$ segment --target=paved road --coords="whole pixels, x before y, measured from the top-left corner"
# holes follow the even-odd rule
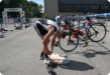
[[[17,31],[10,32],[10,33],[6,35],[6,38],[0,38],[0,72],[4,75],[48,75],[47,71],[46,66],[43,62],[42,60],[38,60],[39,55],[41,48],[41,46],[42,44],[40,39],[34,30],[34,28],[33,27],[29,27],[29,28]],[[60,66],[53,71],[55,71],[55,75],[107,75],[110,71],[110,41],[109,36],[110,38],[110,32],[107,32],[107,35],[103,42],[97,43],[90,42],[88,47],[84,48],[79,46],[75,51],[66,54],[68,55],[70,60],[71,60],[70,64],[66,65]],[[58,47],[55,47],[55,52],[62,53],[64,52]]]

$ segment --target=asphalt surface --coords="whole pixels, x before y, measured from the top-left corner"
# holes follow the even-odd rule
[[[46,65],[45,65],[43,60],[39,60],[39,54],[41,50],[42,45],[41,40],[34,30],[33,26],[22,30],[18,30],[6,33],[6,37],[4,38],[0,38],[0,72],[4,75],[48,75],[47,68],[46,70]],[[67,53],[68,56],[70,60],[70,64],[66,65],[61,65],[54,69],[54,71],[53,75],[107,75],[110,71],[110,41],[109,36],[110,38],[110,33],[108,30],[106,37],[103,41],[98,43],[91,42],[90,41],[89,46],[85,47],[79,46],[75,51]],[[64,53],[59,47],[55,47],[55,52],[62,54]],[[109,29],[109,26],[106,28]]]

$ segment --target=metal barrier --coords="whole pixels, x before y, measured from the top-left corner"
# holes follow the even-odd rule
[[[108,24],[107,23],[107,22],[110,18],[110,13],[103,13],[101,14],[94,14],[86,15],[78,16],[78,23],[80,26],[80,22],[81,18],[90,17],[90,18],[94,18],[95,21],[105,24],[106,28]]]
[[[33,25],[34,25],[34,24],[36,20],[36,18],[26,18],[26,21],[25,22],[21,22],[20,19],[16,18],[5,19],[8,21],[5,23],[3,23],[3,19],[1,17],[0,22],[0,38],[2,38],[6,36],[6,34],[5,33],[14,31],[15,30],[21,30],[29,27]]]
[[[3,23],[2,25],[3,22],[1,18],[0,21],[0,38],[4,38],[5,37],[4,32]]]

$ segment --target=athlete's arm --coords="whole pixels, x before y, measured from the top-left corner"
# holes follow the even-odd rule
[[[51,49],[53,52],[54,49],[54,45],[57,37],[59,41],[60,35],[60,31],[57,31],[54,35],[52,39],[51,45]]]
[[[55,32],[54,27],[50,25],[50,27],[47,34],[44,36],[43,41],[43,50],[46,54],[50,54],[50,49],[49,51],[48,46],[50,39],[50,38],[54,33]]]

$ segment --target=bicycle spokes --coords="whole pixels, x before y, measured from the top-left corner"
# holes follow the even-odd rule
[[[88,31],[88,36],[91,41],[95,42],[99,42],[105,38],[106,34],[106,28],[103,24],[99,23],[93,23],[95,24],[91,25]]]

